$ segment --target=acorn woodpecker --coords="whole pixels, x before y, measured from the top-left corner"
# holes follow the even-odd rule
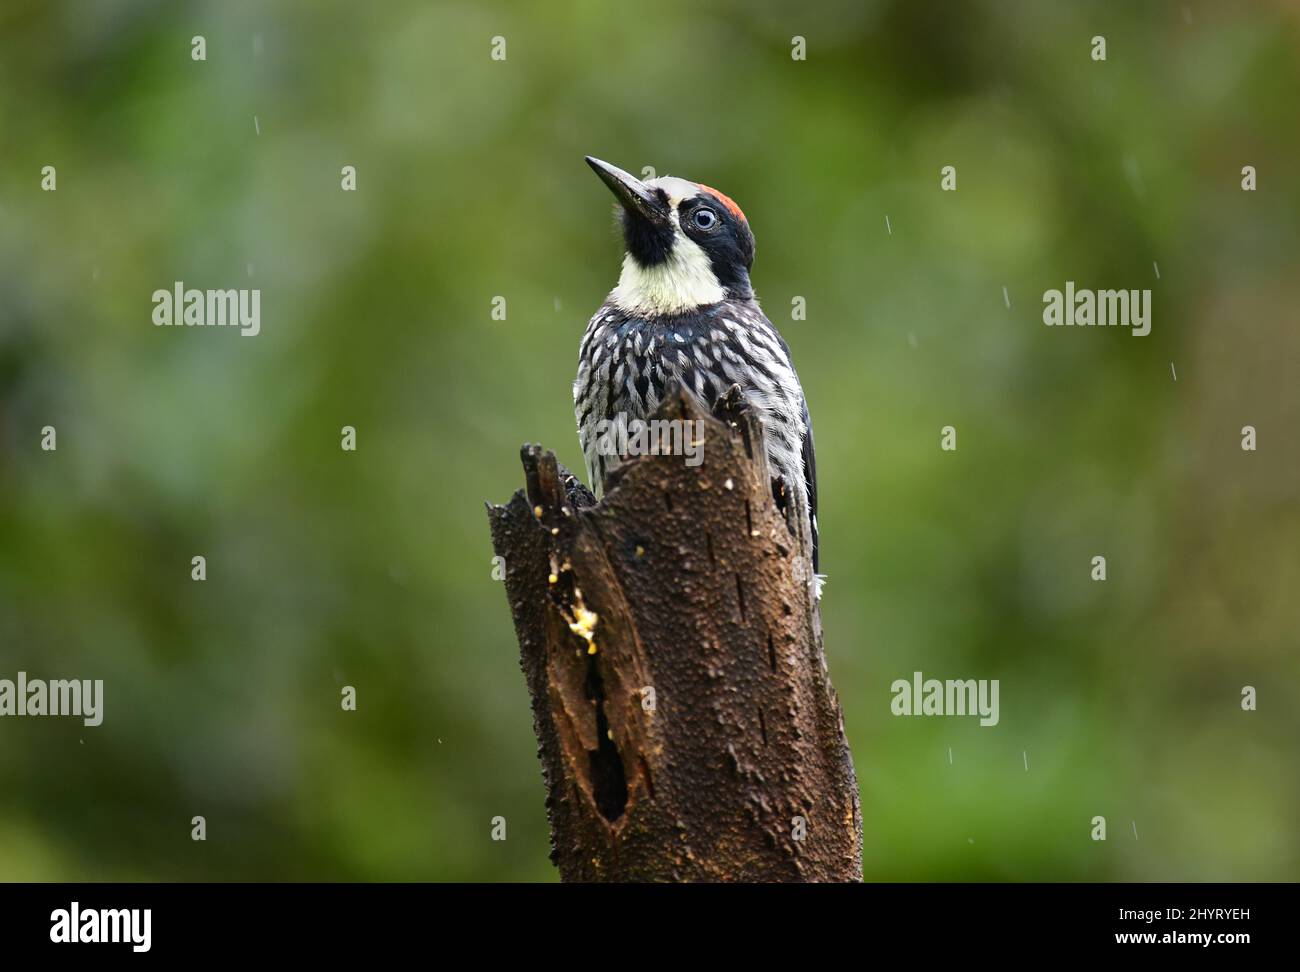
[[[787,484],[797,508],[806,512],[811,527],[814,573],[818,568],[817,492],[812,429],[805,398],[785,342],[760,309],[749,279],[756,245],[746,217],[733,199],[708,186],[668,176],[643,181],[606,162],[587,156],[586,161],[616,197],[626,250],[618,283],[589,322],[581,343],[574,397],[579,436],[592,489],[600,497],[608,475],[620,460],[602,445],[600,430],[613,422],[643,420],[655,409],[670,382],[676,379],[711,406],[735,384],[762,421],[769,468]],[[820,597],[821,579],[818,575],[815,593]]]

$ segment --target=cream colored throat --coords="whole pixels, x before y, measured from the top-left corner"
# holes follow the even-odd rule
[[[617,305],[627,311],[644,314],[664,314],[679,313],[725,300],[725,290],[714,275],[708,255],[696,244],[679,233],[668,259],[654,267],[643,267],[634,260],[630,254],[625,256],[618,284],[611,296]]]

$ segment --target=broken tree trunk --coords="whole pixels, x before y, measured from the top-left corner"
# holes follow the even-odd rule
[[[533,710],[552,834],[552,857],[565,881],[855,881],[861,879],[861,821],[858,792],[840,709],[826,670],[818,606],[812,593],[809,526],[777,505],[762,446],[762,430],[734,387],[711,417],[690,393],[673,388],[654,415],[702,441],[702,461],[692,466],[682,454],[631,457],[615,472],[600,503],[546,451],[527,445],[522,454],[527,486],[505,506],[489,506],[493,544],[506,565],[505,581]]]

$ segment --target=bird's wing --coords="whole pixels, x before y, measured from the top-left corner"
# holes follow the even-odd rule
[[[812,547],[812,559],[814,575],[819,571],[819,537],[817,521],[817,483],[812,425],[806,398],[800,387],[800,396],[802,400],[802,420],[804,431],[802,442],[802,452]],[[792,355],[787,343],[767,318],[759,311],[758,316],[767,325],[785,356],[785,361],[791,372],[797,385],[798,379],[794,372]],[[820,598],[821,581],[819,579],[817,589]]]
[[[813,431],[807,404],[805,399],[803,409],[804,436],[802,442],[802,451],[804,471],[807,489],[812,547],[812,559],[814,574],[819,571],[819,540],[817,520],[817,483]]]

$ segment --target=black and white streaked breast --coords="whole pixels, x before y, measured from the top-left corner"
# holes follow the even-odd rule
[[[811,427],[803,392],[791,362],[788,347],[753,300],[728,300],[681,314],[649,318],[624,310],[612,301],[604,304],[590,321],[582,341],[574,397],[579,436],[592,489],[599,497],[618,457],[599,453],[597,427],[601,421],[644,419],[657,407],[669,383],[678,380],[710,406],[733,384],[737,384],[762,421],[768,465],[789,484],[797,504],[808,510],[814,533],[814,570],[816,566],[816,484]]]

